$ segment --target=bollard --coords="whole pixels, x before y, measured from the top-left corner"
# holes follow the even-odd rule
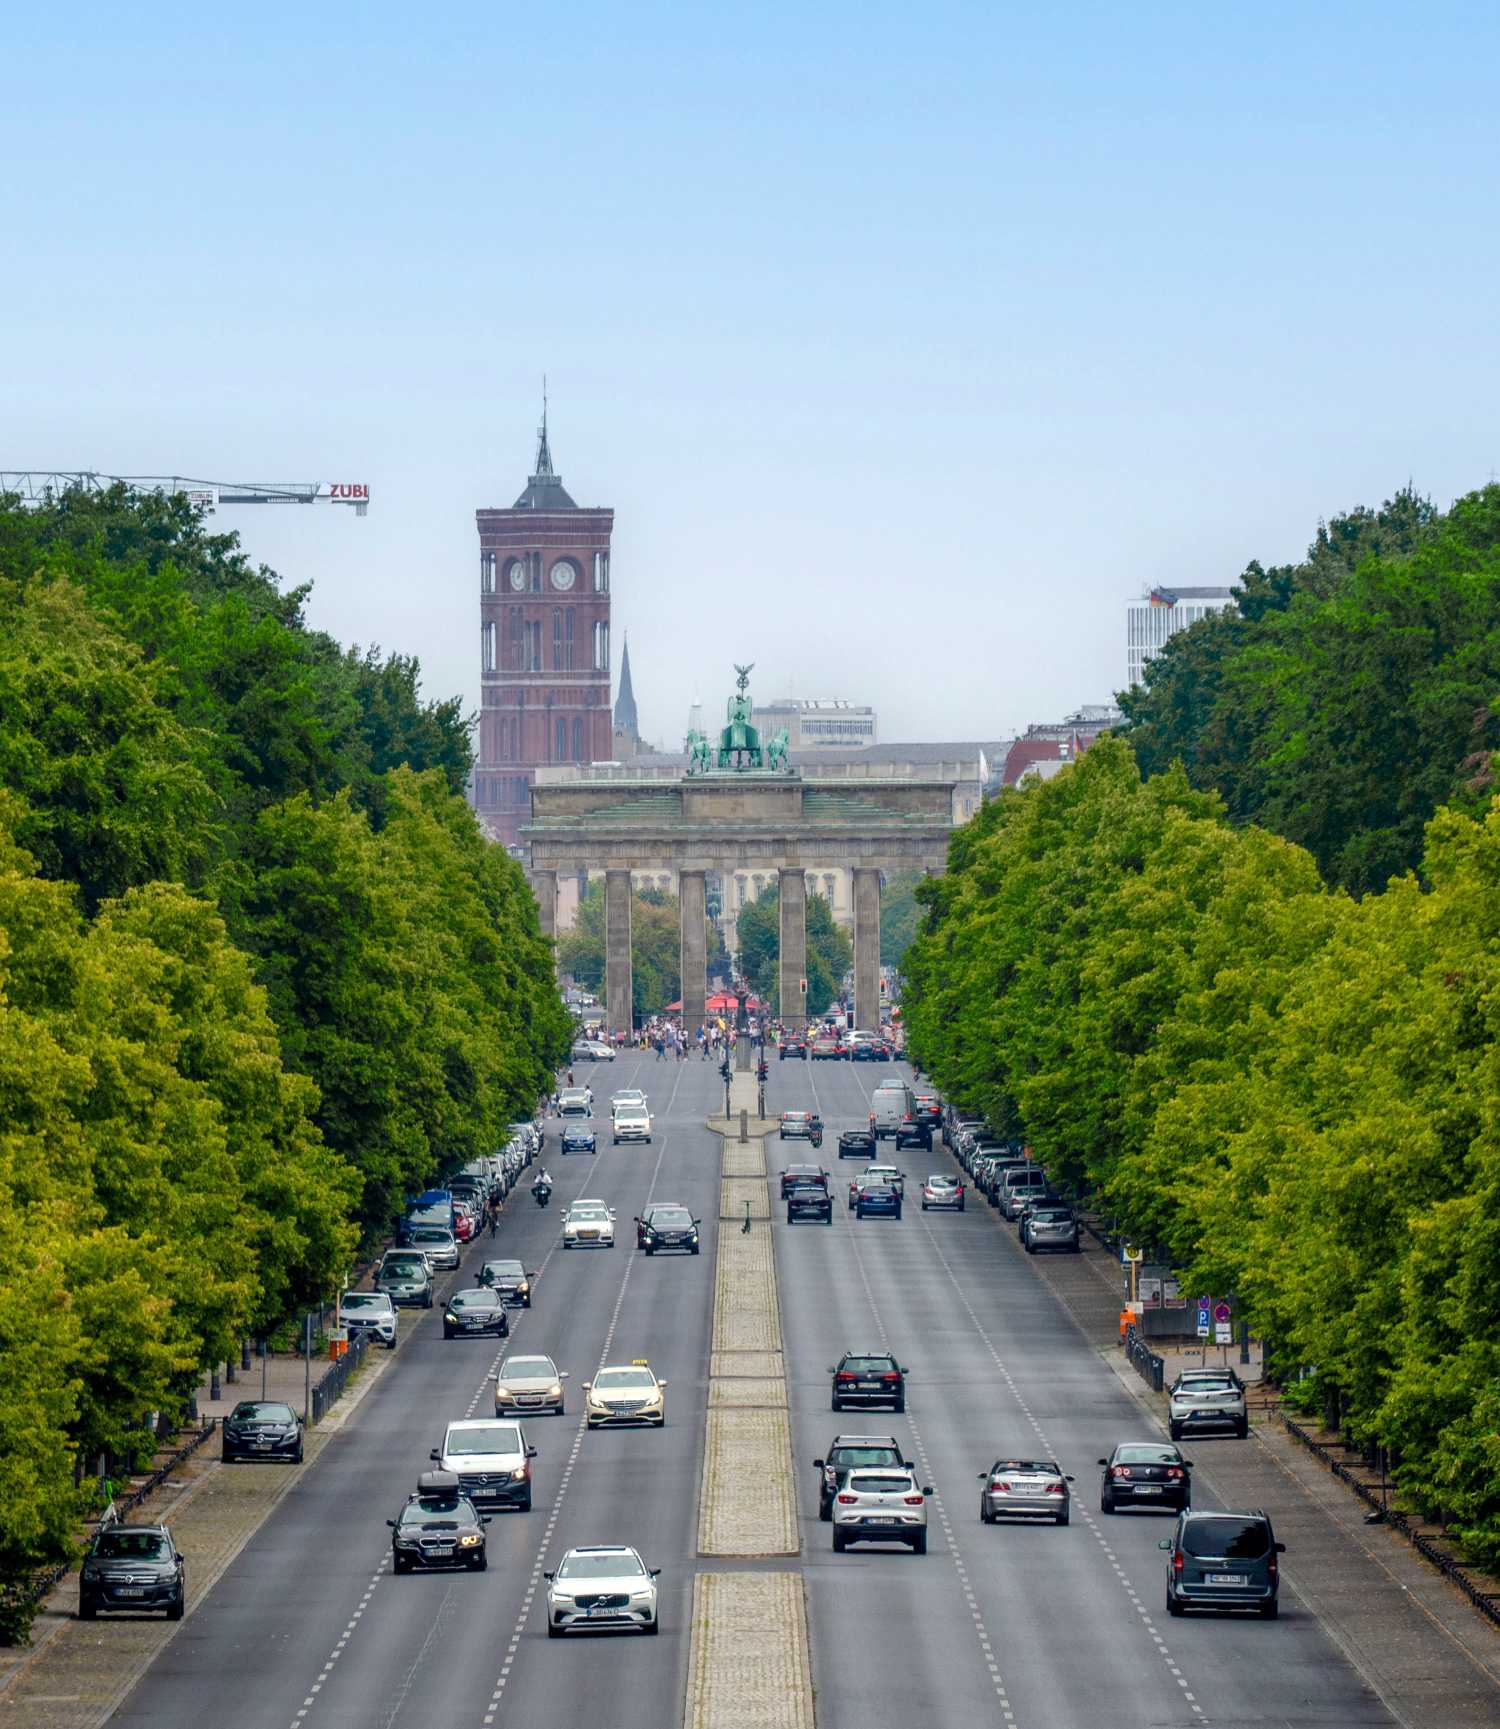
[[[234,1384],[236,1377],[236,1366],[232,1359],[225,1361],[224,1370],[224,1376],[227,1383]]]
[[[748,1112],[747,1108],[742,1107],[739,1114],[739,1138],[741,1142],[748,1141]]]
[[[240,1367],[242,1371],[247,1372],[251,1369],[251,1350],[249,1337],[247,1336],[241,1339],[241,1356]]]
[[[218,1364],[211,1369],[209,1396],[211,1401],[220,1401],[222,1394]]]
[[[1251,1362],[1250,1349],[1250,1339],[1248,1322],[1242,1321],[1239,1327],[1239,1361],[1241,1365],[1247,1365]]]

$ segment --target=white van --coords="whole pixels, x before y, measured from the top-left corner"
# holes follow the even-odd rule
[[[889,1137],[894,1138],[904,1122],[914,1116],[915,1102],[913,1092],[903,1081],[895,1080],[883,1084],[873,1093],[869,1118],[870,1128],[877,1140]]]

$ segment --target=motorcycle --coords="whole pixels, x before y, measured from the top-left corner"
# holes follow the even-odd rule
[[[810,1128],[809,1140],[813,1148],[817,1149],[821,1147],[823,1139],[823,1127],[820,1121],[814,1121]]]
[[[541,1184],[532,1187],[531,1192],[533,1199],[539,1207],[546,1207],[550,1201],[551,1189],[549,1185]]]

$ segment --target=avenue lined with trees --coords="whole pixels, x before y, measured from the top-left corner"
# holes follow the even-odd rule
[[[521,869],[482,838],[462,794],[470,764],[469,726],[457,703],[424,702],[414,661],[341,647],[305,624],[305,590],[284,591],[180,499],[115,492],[67,496],[36,510],[0,500],[0,1062],[5,1097],[0,1153],[0,1589],[69,1555],[97,1456],[151,1452],[150,1415],[176,1412],[207,1366],[334,1294],[361,1246],[381,1236],[405,1195],[444,1169],[503,1144],[507,1123],[531,1112],[571,1034]],[[27,1610],[8,1607],[0,1637],[23,1630]]]
[[[953,837],[948,876],[921,884],[924,926],[905,960],[907,1026],[914,1055],[953,1099],[983,1111],[1135,1239],[1177,1262],[1186,1292],[1233,1293],[1289,1394],[1362,1440],[1392,1449],[1397,1483],[1428,1513],[1445,1513],[1476,1561],[1500,1564],[1500,828],[1492,754],[1500,740],[1500,491],[1492,485],[1441,514],[1409,494],[1324,526],[1304,565],[1246,572],[1242,605],[1175,636],[1124,705],[1131,724],[1048,782],[1004,792]]]

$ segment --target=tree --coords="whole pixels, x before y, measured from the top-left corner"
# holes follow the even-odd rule
[[[852,944],[847,934],[835,921],[826,898],[813,894],[807,898],[806,917],[807,1015],[821,1015],[837,1000],[852,960]],[[772,1005],[773,1013],[801,1012],[801,1008],[784,1012],[779,999],[779,885],[773,885],[740,910],[737,921],[740,970],[757,994]]]
[[[915,892],[923,877],[921,872],[899,872],[886,877],[882,882],[880,918],[881,934],[880,959],[883,966],[899,970],[910,945],[915,938],[921,914]]]

